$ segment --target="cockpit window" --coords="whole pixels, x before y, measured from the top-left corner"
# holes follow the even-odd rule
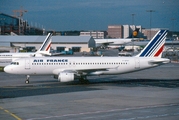
[[[11,62],[11,65],[19,65],[19,62]]]

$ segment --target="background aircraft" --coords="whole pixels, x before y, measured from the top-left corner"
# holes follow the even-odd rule
[[[139,29],[141,28],[136,28],[133,32],[128,38],[124,39],[94,39],[96,43],[96,47],[99,48],[105,48],[103,49],[107,48],[118,49],[120,51],[124,49],[124,45],[131,43],[132,43],[135,38],[138,38]]]
[[[52,34],[50,32],[45,39],[42,45],[39,50],[33,53],[32,52],[26,53],[0,53],[0,66],[3,67],[9,64],[13,61],[20,58],[32,57],[36,57],[39,56],[37,57],[47,56],[51,55],[50,50],[51,43],[52,39],[51,41]]]
[[[137,56],[131,57],[35,57],[19,59],[16,60],[9,65],[4,68],[4,71],[11,74],[22,74],[27,75],[27,78],[26,83],[29,83],[29,75],[55,75],[53,76],[59,80],[59,81],[64,82],[74,81],[75,78],[79,78],[81,82],[82,81],[86,80],[87,75],[88,76],[95,75],[110,75],[127,73],[141,70],[149,68],[158,66],[169,62],[170,60],[165,58],[161,58],[161,55],[164,47],[165,39],[165,38],[167,34],[167,30],[160,30],[147,45]]]
[[[94,39],[96,43],[96,47],[99,48],[105,48],[103,49],[107,48],[110,48],[117,49],[126,44],[132,42],[132,39]]]

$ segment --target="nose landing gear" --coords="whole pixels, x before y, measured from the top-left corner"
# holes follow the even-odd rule
[[[28,75],[27,74],[25,83],[28,84],[29,84],[29,81],[30,75]]]

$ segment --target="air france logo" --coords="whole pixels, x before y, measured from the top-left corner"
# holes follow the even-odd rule
[[[50,63],[51,62],[68,62],[68,59],[48,59],[45,61],[42,59],[34,59],[33,63],[34,62],[46,62]]]
[[[34,59],[33,63],[34,62],[43,62],[43,59]]]
[[[47,62],[68,62],[68,59],[47,59]]]

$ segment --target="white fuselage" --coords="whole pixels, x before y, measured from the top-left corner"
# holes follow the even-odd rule
[[[105,75],[115,74],[119,74],[131,72],[140,70],[157,66],[160,65],[156,63],[156,64],[149,62],[155,59],[151,57],[42,57],[44,58],[40,57],[37,58],[27,58],[16,60],[18,61],[18,65],[9,65],[5,67],[5,71],[12,74],[16,74],[35,75],[57,75],[61,72],[65,72],[64,71],[68,72],[75,71],[80,73],[80,71],[84,73],[81,74],[90,75],[100,75],[107,74]],[[164,58],[155,58],[156,61],[163,61],[163,63],[165,63],[169,62],[169,60]]]

